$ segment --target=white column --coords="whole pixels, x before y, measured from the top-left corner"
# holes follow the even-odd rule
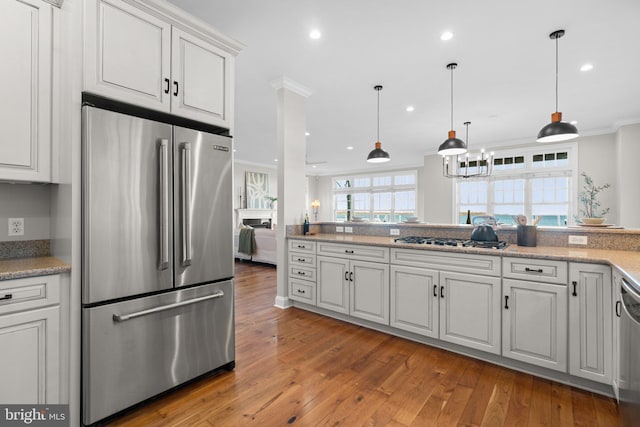
[[[306,98],[311,94],[310,90],[285,77],[283,77],[271,82],[272,86],[276,91],[277,99],[277,132],[278,154],[278,201],[277,254],[277,293],[274,306],[287,309],[290,305],[287,282],[288,265],[286,255],[286,225],[301,224],[306,209],[305,202],[306,181],[305,172],[305,164]]]

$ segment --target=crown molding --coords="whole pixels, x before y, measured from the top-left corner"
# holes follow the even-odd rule
[[[306,98],[308,98],[312,94],[312,90],[299,83],[285,76],[283,76],[278,78],[271,81],[270,84],[275,90],[286,89]]]

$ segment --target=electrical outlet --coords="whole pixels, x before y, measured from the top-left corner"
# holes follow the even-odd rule
[[[400,232],[399,234],[399,229],[390,229],[390,235],[395,236],[399,236]]]
[[[344,231],[344,227],[342,226],[336,226],[336,233],[343,233]]]
[[[586,236],[582,236],[570,235],[568,238],[568,242],[569,244],[582,245],[587,245],[588,241],[588,237]]]
[[[24,234],[24,218],[9,218],[8,221],[8,236],[23,236]]]
[[[345,227],[345,233],[352,233],[353,231],[352,227]]]

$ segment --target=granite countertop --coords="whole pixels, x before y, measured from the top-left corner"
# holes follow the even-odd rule
[[[617,269],[640,287],[640,251],[624,251],[618,250],[547,246],[525,247],[511,244],[503,250],[465,247],[454,247],[398,243],[394,242],[394,237],[387,237],[360,235],[330,234],[315,234],[306,236],[300,235],[288,235],[289,239],[303,239],[339,243],[347,243],[424,250],[447,251],[461,253],[466,253],[520,257],[530,257],[539,259],[560,260],[568,261],[607,264]]]
[[[48,256],[40,256],[38,257],[14,258],[0,260],[0,280],[6,280],[29,277],[67,273],[71,271],[71,266],[54,257]]]

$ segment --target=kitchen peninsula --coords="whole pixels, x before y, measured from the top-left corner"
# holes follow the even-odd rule
[[[539,227],[538,245],[534,247],[516,246],[516,227],[505,227],[498,231],[499,238],[509,243],[505,249],[487,249],[470,247],[396,242],[399,237],[416,236],[468,239],[473,227],[460,225],[319,223],[311,226],[311,235],[303,236],[297,226],[288,227],[288,296],[293,306],[349,322],[607,395],[617,395],[620,367],[618,363],[620,280],[626,280],[640,285],[640,230]],[[587,237],[587,245],[568,245],[569,236]],[[334,232],[341,228],[352,233]]]

